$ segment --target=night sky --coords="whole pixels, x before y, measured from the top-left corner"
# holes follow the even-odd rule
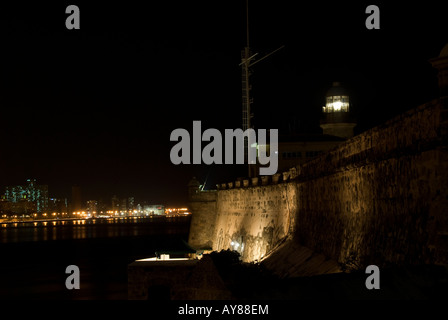
[[[192,120],[202,120],[202,128],[241,128],[241,87],[240,52],[245,45],[245,1],[217,1],[152,1],[144,6],[139,2],[77,2],[21,3],[14,5],[0,4],[0,36],[2,56],[0,75],[0,132],[1,138],[0,169],[0,186],[23,184],[27,178],[36,178],[40,184],[48,184],[50,196],[71,198],[71,185],[81,185],[84,200],[134,196],[138,199],[170,205],[185,204],[186,184],[195,175],[210,188],[246,172],[246,166],[173,165],[170,161],[170,133],[178,127],[192,131]],[[358,122],[357,132],[361,132],[398,114],[437,97],[436,71],[427,60],[437,56],[448,39],[448,17],[443,2],[427,1],[416,4],[405,2],[393,5],[385,2],[343,2],[257,1],[251,0],[250,5],[250,46],[262,56],[283,45],[286,47],[255,66],[252,80],[256,128],[279,128],[281,132],[316,132],[325,93],[334,81],[341,81],[349,91]],[[381,11],[381,30],[367,30],[365,8],[370,4],[377,4]],[[71,3],[80,7],[81,30],[65,29],[66,8]]]

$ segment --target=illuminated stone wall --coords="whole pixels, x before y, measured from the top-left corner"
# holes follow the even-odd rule
[[[196,202],[198,210],[192,209],[193,213],[200,217],[200,228],[193,220],[189,239],[206,238],[214,250],[233,249],[242,253],[243,260],[252,261],[260,259],[275,248],[288,236],[288,241],[294,241],[341,264],[342,267],[358,269],[370,264],[383,265],[394,264],[448,263],[448,153],[447,148],[448,114],[447,99],[433,101],[412,110],[343,143],[335,149],[282,175],[278,182],[271,182],[267,185],[243,185],[227,184],[216,191],[215,208],[208,200],[203,211]],[[195,201],[200,202],[200,192]]]
[[[218,191],[216,218],[214,233],[213,250],[231,249],[240,252],[245,261],[259,260],[272,250],[277,244],[291,234],[295,224],[294,220],[297,210],[296,184],[292,183],[280,183],[282,184],[225,190]]]

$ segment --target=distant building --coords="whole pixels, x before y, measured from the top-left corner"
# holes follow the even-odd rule
[[[29,201],[25,199],[20,199],[20,200],[16,202],[12,202],[5,200],[7,199],[2,198],[0,201],[0,212],[2,215],[2,217],[14,214],[15,215],[30,215],[37,212],[36,207],[36,203],[34,202]]]
[[[145,215],[164,215],[165,213],[165,209],[164,205],[144,205],[143,207],[143,211]]]
[[[82,211],[82,205],[81,188],[78,186],[73,186],[72,189],[72,204],[71,202],[72,208],[72,212],[77,212]]]
[[[127,212],[128,209],[127,204],[127,200],[126,198],[122,198],[121,200],[120,198],[120,207],[119,212]]]
[[[127,202],[127,209],[132,211],[135,210],[135,198],[133,197],[128,197]]]
[[[36,179],[27,179],[26,185],[11,186],[7,186],[5,190],[4,199],[12,204],[11,207],[11,212],[16,213],[32,213],[32,211],[39,213],[48,211],[48,185],[37,185]]]
[[[90,214],[91,216],[95,216],[99,213],[98,208],[98,201],[94,200],[88,200],[87,203],[87,214]]]
[[[107,202],[103,201],[103,199],[100,199],[98,202],[97,209],[100,214],[103,214],[110,210],[109,205],[108,206]]]
[[[68,203],[67,198],[50,198],[48,204],[48,212],[67,213],[68,211]]]
[[[117,212],[117,214],[120,210],[120,202],[119,198],[115,195],[114,195],[111,200],[111,209],[113,212]]]

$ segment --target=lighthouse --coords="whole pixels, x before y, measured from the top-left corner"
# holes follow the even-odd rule
[[[322,107],[322,118],[319,126],[323,129],[323,134],[335,136],[346,139],[350,138],[354,136],[354,128],[356,123],[350,109],[350,101],[349,96],[345,88],[338,82],[333,82],[333,86],[328,91],[325,98],[325,106]]]

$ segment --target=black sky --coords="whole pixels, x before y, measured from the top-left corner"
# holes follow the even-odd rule
[[[0,10],[0,35],[2,58],[0,100],[1,120],[0,186],[21,184],[30,176],[49,186],[51,196],[70,197],[71,186],[77,184],[82,187],[84,200],[101,198],[108,199],[113,195],[131,196],[157,203],[180,204],[185,200],[185,186],[193,174],[203,181],[208,176],[209,187],[235,173],[229,166],[171,165],[169,152],[174,143],[169,140],[170,132],[177,128],[192,129],[192,120],[201,120],[203,129],[214,127],[220,129],[241,127],[240,51],[245,43],[245,2],[240,1],[164,1],[143,5],[139,2],[71,2],[2,4]],[[358,115],[360,132],[436,97],[437,93],[436,72],[427,60],[437,55],[448,40],[448,20],[443,4],[433,1],[411,4],[407,2],[392,5],[385,2],[340,2],[335,3],[283,1],[254,1],[250,2],[251,46],[261,56],[285,44],[285,48],[256,66],[252,80],[256,124],[260,128],[279,128],[285,132],[289,122],[310,130],[318,128],[318,115],[326,91],[333,81],[342,81],[351,92],[353,105]],[[370,4],[377,4],[381,11],[381,30],[365,29],[365,8]],[[81,12],[81,30],[65,29],[65,7],[77,3]]]

